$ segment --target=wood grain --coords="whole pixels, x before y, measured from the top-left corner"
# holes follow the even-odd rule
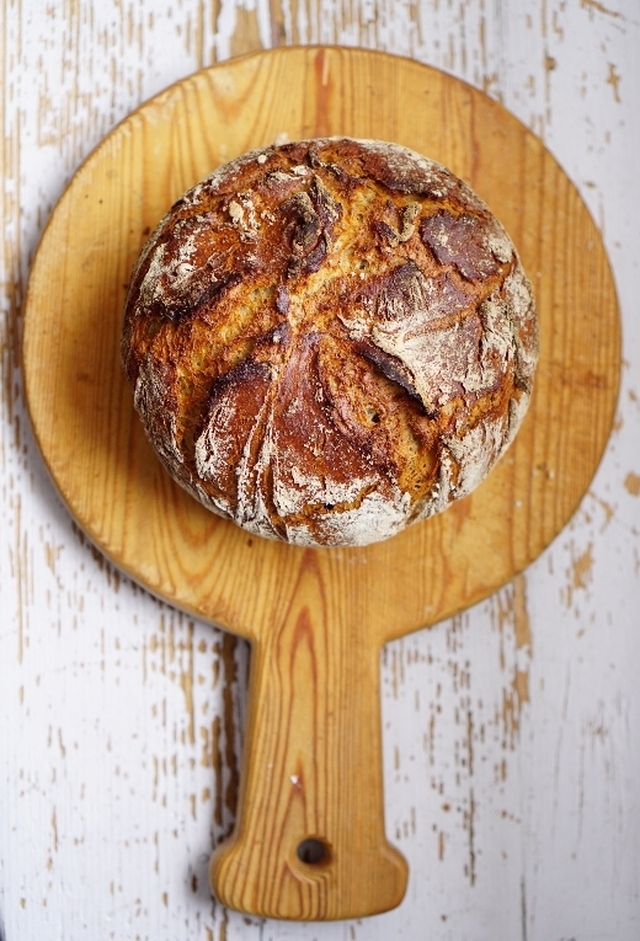
[[[337,567],[328,573],[318,565],[318,553],[307,552],[293,587],[282,594],[276,618],[253,649],[252,682],[239,825],[230,845],[223,845],[211,861],[211,883],[221,901],[237,910],[302,920],[348,918],[385,911],[399,904],[405,892],[407,869],[404,859],[386,842],[383,813],[378,648],[369,642],[354,593],[326,590],[336,577]],[[317,841],[320,857],[315,865],[299,860],[296,848],[309,837]]]
[[[377,716],[377,657],[381,643],[450,615],[491,593],[536,558],[565,524],[591,480],[610,431],[621,366],[616,295],[598,232],[574,187],[540,141],[498,105],[452,77],[405,60],[357,50],[306,48],[253,56],[195,74],[141,108],[110,135],[77,174],[51,219],[33,267],[26,309],[24,362],[30,415],[49,470],[72,514],[107,557],[165,600],[253,640],[253,668],[241,815],[233,843],[213,863],[217,893],[236,908],[277,917],[338,918],[389,908],[402,897],[405,866],[385,841],[381,810],[380,743]],[[449,165],[482,195],[512,235],[535,286],[541,318],[542,354],[532,408],[514,446],[478,491],[443,514],[377,547],[314,552],[262,542],[207,514],[166,477],[147,446],[119,368],[118,341],[125,286],[145,234],[181,192],[227,158],[284,133],[292,138],[337,133],[395,139]],[[330,861],[314,868],[297,865],[294,849],[305,835],[320,837],[330,846]],[[362,666],[358,682],[343,673],[345,664]],[[365,774],[367,801],[352,783]],[[266,778],[259,772],[271,763],[276,770]]]

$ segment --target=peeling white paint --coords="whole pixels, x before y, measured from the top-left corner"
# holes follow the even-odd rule
[[[220,941],[376,941],[389,938],[547,941],[562,938],[636,941],[638,921],[640,726],[638,599],[640,595],[640,321],[637,316],[640,198],[637,185],[640,18],[621,0],[523,0],[220,0],[60,4],[21,0],[3,5],[4,112],[0,444],[0,923],[8,939],[136,938]],[[576,184],[602,229],[616,278],[623,319],[625,363],[616,425],[603,464],[571,524],[526,574],[468,613],[390,644],[381,656],[387,828],[412,867],[407,899],[398,910],[369,920],[311,925],[266,922],[222,910],[208,896],[207,867],[211,847],[230,831],[237,788],[248,661],[248,647],[161,605],[112,569],[79,535],[46,476],[31,434],[22,397],[19,360],[20,314],[29,262],[47,218],[73,171],[105,134],[136,105],[192,70],[254,47],[297,42],[337,42],[410,55],[485,89],[542,137]]]

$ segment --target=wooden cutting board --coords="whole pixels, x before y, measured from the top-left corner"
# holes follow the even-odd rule
[[[598,231],[573,185],[539,140],[499,105],[456,79],[411,61],[365,50],[307,47],[284,48],[235,60],[195,74],[150,101],[116,128],[81,167],[50,218],[32,269],[24,322],[25,385],[32,421],[45,462],[72,516],[108,558],[158,597],[252,641],[250,693],[238,822],[232,838],[213,856],[212,888],[224,904],[258,915],[300,919],[348,918],[383,911],[401,902],[408,876],[404,859],[385,839],[383,812],[378,656],[384,642],[449,616],[495,591],[538,556],[573,514],[596,470],[612,425],[620,372],[619,322],[614,285]],[[396,140],[440,161],[467,180],[497,214],[515,241],[535,288],[541,321],[541,357],[531,409],[514,444],[480,489],[445,512],[382,544],[356,549],[309,550],[261,540],[208,513],[168,478],[148,446],[120,368],[119,335],[126,287],[135,258],[152,227],[183,191],[234,155],[275,140],[336,134]]]

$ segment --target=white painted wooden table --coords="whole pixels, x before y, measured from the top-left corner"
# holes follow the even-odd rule
[[[2,10],[3,170],[0,473],[0,935],[11,941],[102,939],[285,941],[468,939],[472,941],[636,941],[640,936],[640,325],[638,298],[640,246],[640,3],[636,0],[227,0],[140,2],[5,0]],[[142,101],[203,65],[271,45],[316,42],[366,46],[402,54],[451,72],[497,98],[542,138],[577,186],[603,234],[616,279],[622,315],[624,363],[616,424],[602,464],[574,520],[527,573],[470,612],[388,646],[382,661],[387,830],[412,867],[407,897],[397,910],[364,921],[302,924],[254,920],[222,908],[210,898],[206,873],[209,852],[234,822],[248,654],[245,644],[158,603],[111,568],[80,534],[53,490],[33,441],[25,410],[20,369],[21,313],[30,260],[47,218],[78,164],[112,127]]]

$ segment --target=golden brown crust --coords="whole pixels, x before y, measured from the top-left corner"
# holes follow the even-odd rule
[[[152,234],[134,271],[126,306],[122,345],[123,363],[150,439],[171,475],[207,506],[257,534],[310,545],[360,545],[390,536],[472,490],[485,476],[516,433],[527,405],[537,358],[537,321],[531,289],[507,234],[476,195],[446,169],[398,145],[341,138],[298,142],[249,153],[225,165],[179,200]]]

